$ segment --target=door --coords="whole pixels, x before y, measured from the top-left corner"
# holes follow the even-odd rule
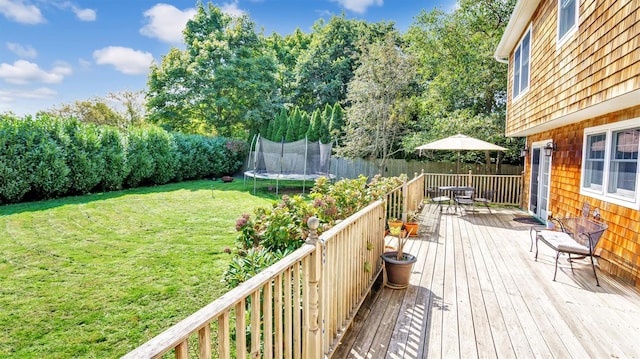
[[[530,184],[529,211],[537,217],[546,222],[548,217],[549,199],[550,188],[551,156],[545,156],[544,144],[533,144],[532,146],[530,164],[531,162]]]

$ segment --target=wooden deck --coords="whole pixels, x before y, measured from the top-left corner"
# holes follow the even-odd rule
[[[518,210],[493,208],[490,215],[484,207],[467,214],[440,214],[434,205],[424,209],[420,235],[406,245],[406,251],[417,256],[410,287],[404,290],[381,289],[374,293],[370,302],[366,302],[334,353],[333,358],[471,358],[475,357],[532,358],[640,358],[640,297],[634,289],[598,271],[601,287],[596,287],[591,266],[587,260],[575,262],[572,274],[565,256],[561,257],[556,282],[552,281],[555,253],[541,243],[538,261],[534,261],[534,252],[530,252],[530,224],[526,220],[527,214]]]

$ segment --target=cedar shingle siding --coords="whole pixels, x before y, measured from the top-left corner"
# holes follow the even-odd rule
[[[513,102],[513,70],[514,52],[512,48],[509,57],[509,79],[506,136],[527,134],[527,143],[551,139],[559,146],[552,158],[549,211],[555,216],[580,216],[583,201],[588,201],[592,208],[600,208],[601,217],[609,226],[598,246],[601,258],[599,264],[601,269],[633,283],[640,288],[640,212],[638,208],[628,208],[587,196],[580,195],[581,169],[584,129],[625,120],[640,118],[640,107],[637,102],[616,107],[614,112],[590,118],[587,114],[591,106],[598,105],[625,94],[634,96],[640,88],[640,1],[588,0],[580,1],[578,29],[562,47],[557,47],[557,21],[558,1],[541,0],[530,21],[531,29],[530,83],[528,90]],[[524,194],[525,204],[529,197],[530,168],[527,162],[525,175]],[[562,121],[563,116],[572,115],[577,116],[568,121]]]

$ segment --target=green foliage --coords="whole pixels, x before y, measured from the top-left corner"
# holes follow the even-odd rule
[[[355,76],[349,84],[348,100],[351,104],[346,113],[347,127],[342,147],[337,152],[344,157],[358,158],[372,157],[378,159],[378,173],[383,173],[386,161],[403,150],[401,146],[402,139],[415,124],[416,108],[415,97],[418,81],[414,59],[398,45],[399,39],[397,34],[389,34],[384,40],[373,44],[365,44],[360,59],[360,65],[355,72]]]
[[[296,68],[298,82],[297,95],[294,102],[305,110],[310,111],[315,108],[321,108],[326,104],[332,104],[344,101],[347,96],[347,85],[352,78],[357,65],[355,59],[360,52],[357,44],[361,41],[369,43],[375,41],[384,33],[393,31],[393,24],[387,23],[369,24],[363,21],[346,19],[344,13],[340,16],[333,16],[327,23],[320,19],[313,27],[314,31],[308,49],[301,55]]]
[[[232,258],[227,270],[224,273],[224,280],[230,288],[235,287],[249,279],[257,274],[262,270],[274,264],[292,252],[290,251],[277,251],[273,252],[262,248],[251,248],[239,255]]]
[[[84,194],[88,193],[96,187],[102,180],[102,176],[106,173],[105,168],[106,163],[104,157],[100,156],[101,146],[99,129],[93,124],[82,125],[77,120],[71,119],[63,122],[67,154],[67,163],[70,170],[69,176],[70,184],[70,192],[78,194]]]
[[[127,153],[125,145],[125,139],[120,131],[112,127],[100,127],[100,152],[99,156],[103,158],[104,162],[104,169],[102,186],[102,190],[109,191],[122,189],[124,181],[130,170],[127,160]]]
[[[185,51],[174,49],[163,59],[161,66],[153,65],[149,76],[148,109],[151,121],[158,124],[166,124],[177,130],[193,132],[204,130],[230,137],[246,138],[249,133],[258,129],[265,118],[271,118],[275,111],[276,65],[275,58],[269,50],[263,37],[256,32],[254,23],[246,16],[230,17],[210,3],[207,7],[199,2],[196,15],[188,22],[184,31]]]
[[[225,274],[225,279],[230,287],[234,287],[257,273],[271,264],[269,253],[290,252],[300,247],[308,236],[307,220],[313,216],[317,217],[321,224],[319,232],[326,230],[335,224],[337,220],[344,219],[355,213],[373,201],[381,198],[392,189],[398,188],[407,176],[384,178],[376,175],[369,183],[367,177],[361,176],[356,179],[344,179],[333,184],[324,176],[317,180],[309,196],[283,196],[281,201],[273,204],[271,208],[262,207],[254,209],[254,216],[244,213],[236,222],[238,251],[238,255],[242,256],[254,249],[250,258],[237,258]],[[264,262],[263,268],[257,266]]]
[[[149,180],[154,173],[155,165],[153,162],[154,157],[151,152],[149,144],[147,140],[147,131],[143,128],[134,128],[129,133],[128,137],[127,160],[130,167],[130,171],[125,181],[125,182],[128,187],[137,187],[149,182]]]
[[[75,119],[58,119],[42,113],[35,120],[30,118],[20,119],[4,115],[0,124],[0,173],[3,179],[0,183],[0,203],[24,201],[86,193],[95,190],[114,190],[146,184],[163,184],[174,180],[195,179],[233,174],[241,168],[248,152],[248,147],[245,141],[220,137],[214,138],[204,136],[169,133],[158,127],[132,127],[128,133],[123,133],[115,128],[82,123]]]

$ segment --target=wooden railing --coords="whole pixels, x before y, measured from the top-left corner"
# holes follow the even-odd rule
[[[126,355],[123,358],[155,358],[171,352],[177,358],[199,357],[240,358],[313,358],[330,357],[349,326],[382,269],[381,255],[384,249],[384,230],[387,217],[405,218],[407,210],[413,210],[423,200],[426,187],[452,185],[456,175],[421,174],[390,192],[384,201],[376,201],[317,237],[318,219],[312,218],[309,223],[310,235],[305,244],[296,251]],[[476,190],[491,188],[496,189],[500,203],[516,203],[520,192],[519,176],[472,176],[470,180]],[[515,196],[509,196],[507,190],[517,191]]]
[[[498,204],[513,205],[520,205],[520,201],[522,193],[522,175],[480,175],[466,174],[459,176],[459,184],[463,186],[469,186],[474,188],[475,193],[481,194],[486,190],[494,189],[495,195],[493,202]],[[436,188],[442,186],[452,186],[456,185],[456,174],[424,174],[424,182],[426,188],[432,187]]]
[[[385,205],[383,201],[376,201],[317,237],[317,219],[312,219],[308,225],[311,229],[309,239],[301,248],[195,313],[126,355],[123,358],[155,358],[173,350],[175,358],[188,358],[190,354],[200,358],[211,358],[214,352],[218,358],[319,358],[325,355],[329,356],[348,327],[374,282],[382,270],[380,256],[384,249]]]

